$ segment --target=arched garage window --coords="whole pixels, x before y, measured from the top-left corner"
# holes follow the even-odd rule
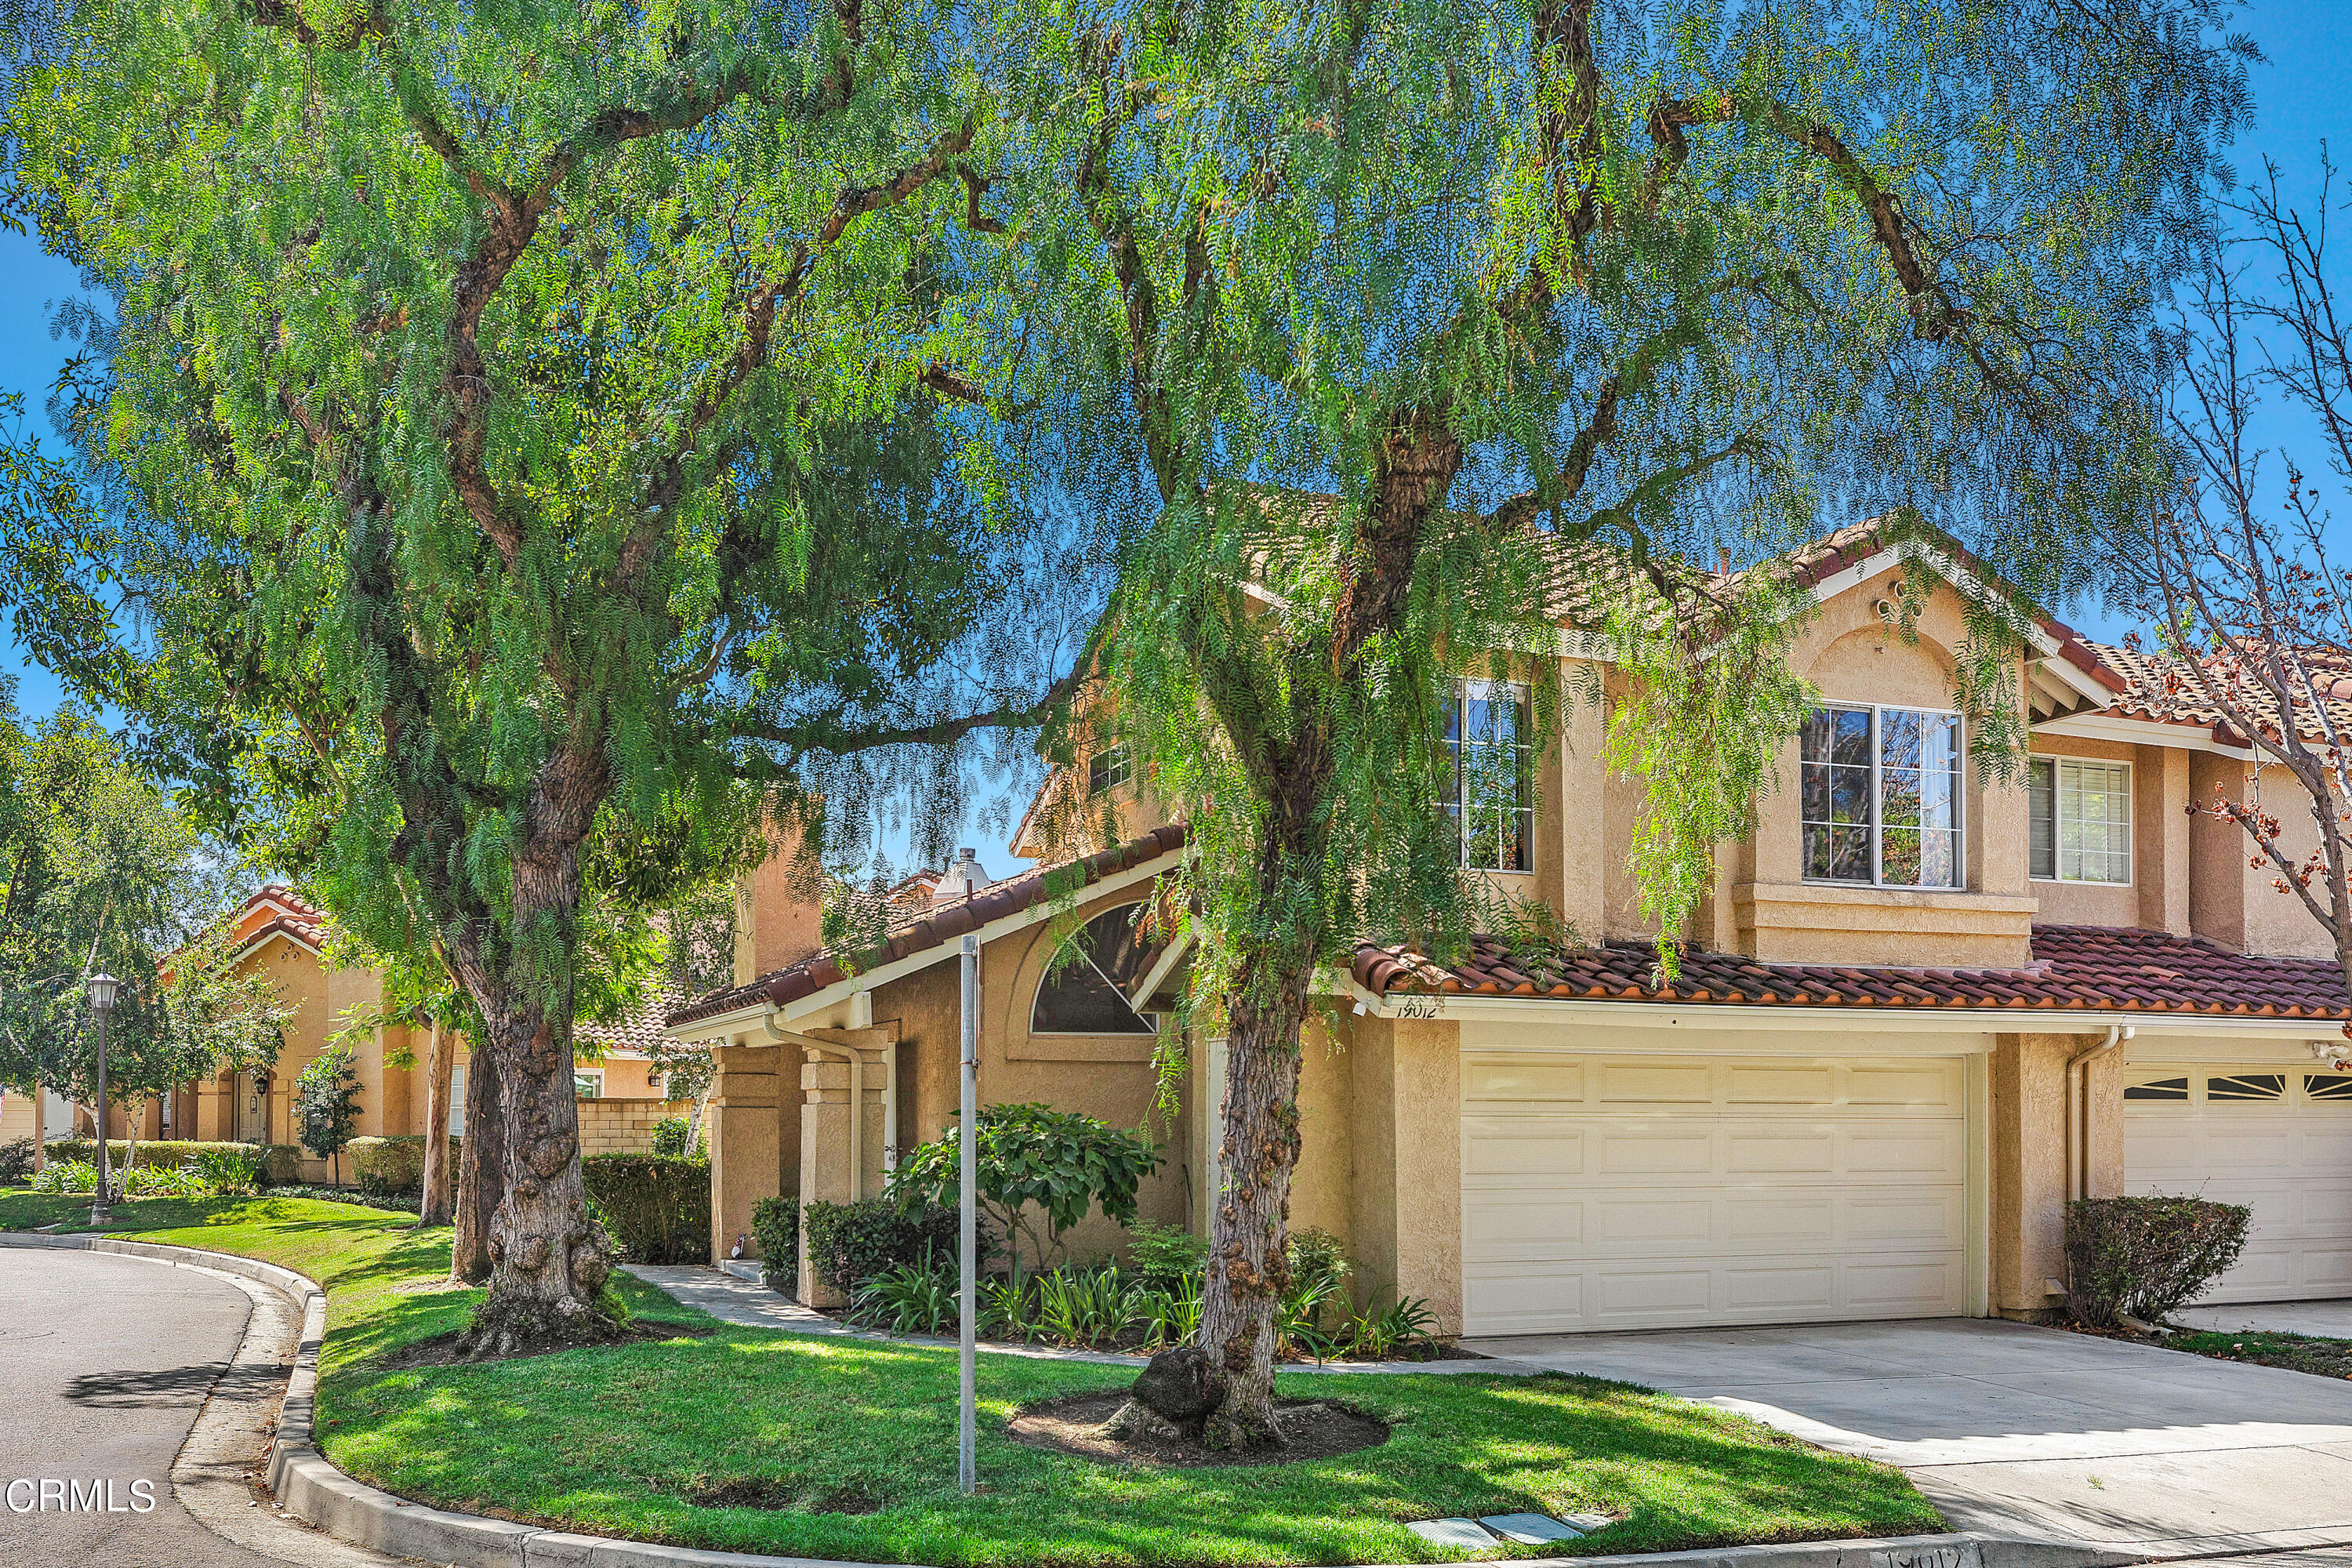
[[[1146,905],[1139,902],[1108,910],[1092,918],[1061,948],[1041,981],[1033,1012],[1032,1033],[1107,1035],[1156,1033],[1154,1025],[1130,1004],[1136,990],[1150,973],[1166,944],[1141,929]]]

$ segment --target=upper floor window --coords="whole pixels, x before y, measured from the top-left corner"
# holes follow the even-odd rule
[[[2036,757],[2029,762],[2030,875],[2038,879],[2127,885],[2131,882],[2132,787],[2128,764]]]
[[[1961,729],[1957,713],[1881,706],[1837,705],[1816,709],[1801,735],[1803,872],[1807,879],[1892,887],[1956,889],[1961,886],[1965,865],[1960,809]]]
[[[1464,865],[1478,869],[1522,872],[1531,869],[1533,795],[1528,742],[1530,731],[1527,688],[1510,683],[1469,679],[1457,688],[1444,740],[1454,763],[1454,793],[1441,805],[1459,832]]]
[[[1126,746],[1121,742],[1102,747],[1095,752],[1089,759],[1087,775],[1087,792],[1091,796],[1128,784],[1131,776],[1131,764]]]

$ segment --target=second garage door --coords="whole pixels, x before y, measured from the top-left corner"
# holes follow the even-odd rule
[[[2124,1098],[2126,1181],[2129,1192],[2196,1195],[2250,1206],[2253,1232],[2242,1258],[2204,1300],[2214,1302],[2352,1297],[2352,1074],[2242,1064],[2165,1065],[2137,1063],[2127,1069]]]
[[[1967,1058],[1702,1058],[1465,1055],[1462,1119],[1465,1332],[1472,1335],[1949,1315],[1966,1310],[1969,1147]]]

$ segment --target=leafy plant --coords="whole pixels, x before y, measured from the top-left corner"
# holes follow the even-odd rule
[[[1180,1275],[1165,1287],[1148,1287],[1140,1301],[1145,1349],[1154,1350],[1192,1343],[1198,1336],[1202,1307],[1202,1288],[1201,1279],[1195,1272]]]
[[[1206,1238],[1181,1228],[1140,1220],[1129,1226],[1129,1262],[1135,1271],[1149,1283],[1166,1286],[1186,1279],[1196,1279],[1205,1265],[1209,1247]]]
[[[1026,1279],[984,1279],[978,1282],[977,1296],[981,1333],[990,1338],[1014,1339],[1024,1344],[1032,1342],[1041,1331],[1036,1300],[1036,1276]]]
[[[1092,1268],[1057,1268],[1037,1277],[1038,1319],[1048,1336],[1069,1346],[1112,1346],[1141,1315],[1145,1288],[1112,1264]]]
[[[951,1258],[943,1259],[927,1251],[920,1260],[895,1265],[867,1280],[856,1293],[849,1314],[852,1321],[900,1333],[947,1334],[955,1331],[959,1323],[959,1279]]]
[[[1345,1348],[1345,1339],[1322,1326],[1327,1309],[1339,1293],[1340,1276],[1327,1272],[1295,1274],[1291,1286],[1281,1298],[1276,1313],[1277,1352],[1285,1348],[1305,1353],[1321,1363]]]
[[[691,1152],[697,1158],[707,1158],[707,1146],[694,1136],[689,1119],[681,1116],[662,1118],[655,1122],[652,1131],[652,1152],[657,1155],[684,1158]]]
[[[132,1196],[171,1196],[192,1197],[211,1195],[213,1190],[200,1173],[172,1167],[144,1166],[122,1173],[123,1191]]]
[[[53,1161],[31,1179],[34,1192],[53,1194],[62,1194],[96,1193],[97,1171],[95,1165],[79,1161]]]
[[[1032,1260],[1042,1268],[1048,1253],[1060,1253],[1062,1233],[1077,1225],[1097,1205],[1108,1217],[1124,1223],[1133,1220],[1140,1181],[1159,1167],[1164,1156],[1140,1133],[1117,1129],[1094,1117],[1055,1110],[1042,1103],[1003,1103],[980,1110],[976,1168],[981,1198],[1008,1241],[1013,1275],[1021,1273],[1020,1237],[1028,1237]],[[953,1208],[961,1194],[959,1129],[951,1125],[939,1142],[920,1145],[903,1161],[892,1179],[891,1194],[903,1204]],[[1030,1217],[1033,1211],[1044,1222],[1042,1236]]]
[[[954,1208],[934,1206],[909,1208],[889,1199],[875,1198],[850,1203],[811,1202],[803,1205],[801,1223],[805,1228],[811,1270],[821,1284],[853,1297],[860,1286],[887,1271],[933,1254],[952,1258],[960,1246],[960,1220]]]
[[[191,1158],[197,1171],[213,1192],[227,1194],[249,1194],[257,1190],[266,1159],[260,1148],[247,1144],[226,1143],[199,1146]]]
[[[359,1118],[358,1095],[360,1085],[355,1068],[355,1055],[349,1046],[339,1045],[320,1053],[304,1067],[296,1083],[293,1110],[301,1142],[313,1155],[332,1160],[335,1184],[340,1185],[340,1155],[352,1139]]]
[[[1436,1326],[1436,1315],[1423,1298],[1402,1299],[1381,1312],[1369,1309],[1350,1319],[1345,1334],[1350,1354],[1368,1360],[1388,1360],[1403,1347],[1429,1339]]]
[[[762,1281],[779,1293],[791,1293],[797,1280],[800,1216],[798,1199],[785,1196],[762,1197],[752,1208],[751,1231],[762,1252]]]
[[[2093,1327],[2116,1327],[2125,1316],[2158,1323],[2205,1290],[2242,1256],[2252,1223],[2248,1207],[2187,1196],[2128,1196],[2070,1201],[2066,1208],[2065,1250],[2068,1267],[2068,1310],[2079,1321]]]
[[[1294,1279],[1329,1279],[1335,1288],[1344,1283],[1353,1269],[1346,1256],[1344,1245],[1332,1232],[1310,1226],[1288,1233],[1285,1253]]]

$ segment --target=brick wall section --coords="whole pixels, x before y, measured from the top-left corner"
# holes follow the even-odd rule
[[[577,1102],[582,1155],[614,1152],[651,1152],[654,1123],[668,1116],[686,1116],[692,1107],[685,1101],[667,1102],[647,1099],[583,1100]]]

